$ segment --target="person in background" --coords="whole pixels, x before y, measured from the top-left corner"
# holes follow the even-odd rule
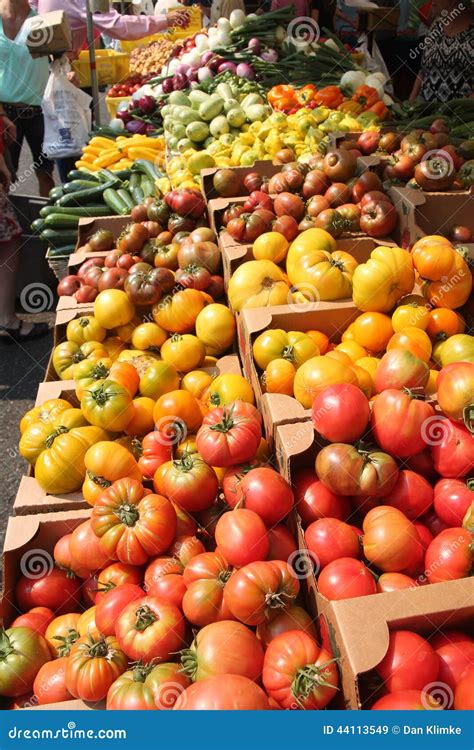
[[[33,58],[26,44],[31,18],[36,15],[31,9],[27,0],[0,0],[0,113],[7,118],[7,132],[10,136],[8,145],[11,162],[15,173],[17,173],[23,141],[26,140],[31,150],[34,170],[38,181],[40,195],[46,197],[54,184],[52,176],[54,164],[42,154],[42,146],[44,135],[44,122],[41,104],[49,74],[47,57]],[[15,134],[9,125],[9,120],[15,127]]]
[[[21,229],[7,195],[11,177],[4,158],[4,147],[6,126],[10,127],[4,117],[0,116],[0,342],[8,344],[19,343],[45,335],[49,329],[46,323],[29,323],[18,318],[15,313],[16,279],[19,258]]]
[[[337,0],[336,4],[336,8],[334,16],[334,30],[338,37],[345,43],[349,44],[353,47],[356,46],[358,37],[358,28],[357,24],[358,20],[358,12],[356,7],[347,5],[343,0]]]
[[[426,101],[440,101],[445,102],[455,98],[474,97],[474,28],[473,23],[474,15],[471,3],[466,0],[462,2],[455,0],[433,0],[432,9],[434,20],[424,40],[420,68],[410,95],[410,102],[419,97]]]
[[[93,18],[95,28],[115,39],[128,40],[133,40],[160,32],[172,27],[186,28],[189,23],[189,16],[185,9],[173,11],[166,15],[122,15],[113,9],[105,13],[94,13]],[[36,9],[39,14],[57,10],[64,10],[71,27],[73,39],[73,51],[75,57],[87,39],[87,16],[85,0],[57,0],[30,0],[30,5]]]
[[[230,15],[233,10],[242,10],[245,14],[246,10],[244,0],[213,0],[210,10],[210,25],[215,25],[220,17],[223,17],[229,19]]]

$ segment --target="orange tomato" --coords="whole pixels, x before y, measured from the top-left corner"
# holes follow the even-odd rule
[[[199,400],[206,400],[208,391],[212,383],[213,379],[209,373],[202,370],[193,370],[185,374],[181,382],[181,389],[189,392]]]
[[[356,319],[353,324],[354,339],[358,344],[371,353],[377,353],[385,350],[390,339],[394,333],[391,320],[389,316],[379,312],[365,312]]]
[[[328,349],[329,345],[329,339],[327,335],[320,331],[314,330],[306,331],[307,335],[311,337],[316,343],[319,349],[320,354],[324,355]]]
[[[296,368],[290,361],[282,358],[278,358],[271,361],[268,365],[264,373],[264,383],[266,388],[266,392],[271,393],[278,393],[293,396],[293,385],[296,373]]]
[[[267,463],[271,456],[271,452],[268,443],[265,438],[262,437],[257,452],[255,456],[255,460],[262,464]]]
[[[357,378],[359,388],[361,389],[369,400],[373,394],[375,389],[372,378],[369,372],[363,368],[355,364],[353,364],[351,368],[355,373]]]
[[[331,358],[327,355],[312,358],[303,363],[296,373],[294,383],[294,394],[296,399],[307,409],[311,408],[315,396],[327,386],[342,383],[351,383],[358,386],[357,376],[351,368],[340,361],[336,359]],[[342,351],[339,354],[343,355]]]
[[[392,322],[393,330],[397,332],[408,326],[419,328],[423,330],[426,330],[429,320],[430,311],[425,302],[425,305],[407,304],[398,306],[392,315]]]
[[[438,308],[444,307],[451,309],[455,309],[465,304],[468,300],[471,293],[473,282],[471,273],[469,267],[461,254],[453,251],[453,263],[447,274],[442,276],[441,280],[427,281],[423,284],[422,290],[431,305]]]
[[[428,323],[426,331],[433,341],[441,341],[446,339],[453,335],[463,333],[465,329],[465,322],[461,315],[453,310],[441,307],[430,310]]]
[[[146,322],[137,326],[132,332],[131,341],[133,347],[140,350],[146,350],[152,348],[158,349],[165,343],[168,337],[168,333],[156,323]]]
[[[45,632],[45,637],[52,655],[52,658],[55,659],[61,656],[67,656],[69,648],[78,637],[78,622],[81,616],[79,613],[70,613],[55,617],[48,626]]]
[[[256,260],[267,260],[272,261],[277,264],[283,261],[286,257],[289,247],[289,243],[282,233],[274,231],[262,233],[254,242],[252,248],[253,255]]]
[[[132,436],[142,437],[153,430],[154,426],[153,411],[154,411],[155,401],[148,397],[139,397],[132,400],[132,404],[133,414],[130,420],[127,424],[124,431],[127,435]]]
[[[90,635],[96,638],[101,636],[100,632],[97,627],[95,621],[95,613],[96,607],[94,606],[85,611],[81,614],[77,623],[77,630],[80,636]]]
[[[127,448],[113,441],[104,440],[96,443],[87,450],[84,459],[86,474],[82,489],[83,497],[90,505],[94,505],[104,489],[108,487],[117,480],[125,477],[129,477],[138,481],[142,481],[142,474],[134,457]]]
[[[450,242],[444,238],[436,236],[427,236],[415,243],[411,252],[414,265],[420,277],[433,281],[437,281],[448,274],[452,266],[455,252]]]
[[[355,340],[354,331],[354,322],[347,327],[347,328],[344,332],[341,337],[341,343],[342,341],[351,340]]]
[[[122,341],[126,343],[130,343],[132,339],[133,332],[141,323],[141,319],[135,316],[132,320],[125,324],[116,328],[115,331],[116,336]]]
[[[161,360],[157,360],[150,363],[141,376],[139,386],[140,394],[156,400],[163,395],[169,392],[179,389],[180,380],[177,372],[173,365]]]
[[[428,381],[425,387],[425,393],[428,395],[434,395],[437,391],[437,382],[439,374],[439,371],[431,369],[430,368]]]
[[[431,357],[432,349],[431,340],[426,332],[418,328],[412,327],[407,327],[393,335],[387,345],[387,351],[394,349],[403,349],[407,350],[427,363]]]
[[[197,290],[188,288],[178,292],[172,296],[165,296],[152,310],[152,315],[155,322],[162,328],[169,332],[178,333],[182,334],[191,332],[194,328],[197,317],[207,303],[207,300],[203,293]]]
[[[380,359],[375,357],[367,356],[356,361],[356,366],[363,369],[368,372],[371,378],[372,386],[373,391],[375,391],[375,377],[377,369],[380,363]]]
[[[174,390],[161,396],[157,401],[154,408],[153,417],[158,430],[163,430],[168,433],[169,431],[174,432],[182,438],[188,433],[195,433],[201,425],[203,416],[199,400],[189,392],[184,390]]]
[[[102,345],[107,352],[110,358],[115,361],[119,356],[121,352],[125,350],[125,343],[118,337],[113,336],[105,339],[102,343]]]
[[[349,355],[342,351],[335,348],[327,352],[325,356],[338,361],[345,365],[349,367],[352,365],[352,361]]]
[[[368,355],[366,349],[355,341],[349,340],[342,342],[335,347],[335,351],[341,351],[348,355],[352,363],[356,363],[357,360]]]
[[[116,361],[111,367],[108,379],[119,383],[125,387],[132,397],[137,393],[140,382],[140,378],[136,369],[131,363],[123,361]]]

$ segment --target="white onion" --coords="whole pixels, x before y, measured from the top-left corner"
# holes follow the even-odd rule
[[[199,82],[213,78],[213,74],[211,70],[207,67],[203,67],[198,70],[198,78]]]
[[[240,9],[236,9],[231,12],[229,20],[231,26],[233,30],[244,24],[246,20],[246,14]]]
[[[225,47],[229,46],[231,42],[229,34],[227,32],[220,30],[218,33],[216,38],[219,40],[220,46]]]
[[[215,27],[213,26],[208,29],[208,37],[209,41],[218,34],[218,29]]]
[[[222,17],[218,19],[217,24],[217,28],[222,31],[226,33],[230,33],[232,27],[231,26],[229,19],[225,18],[226,17]]]
[[[207,35],[203,34],[198,34],[196,37],[196,48],[199,52],[203,52],[208,49],[209,49],[209,41]]]
[[[170,74],[174,74],[180,64],[180,61],[176,58],[174,58],[169,62],[168,67],[168,73]]]

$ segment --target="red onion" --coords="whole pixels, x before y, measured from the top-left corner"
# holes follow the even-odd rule
[[[175,72],[175,74],[181,74],[186,75],[190,68],[190,64],[181,63],[176,67]]]
[[[210,50],[207,50],[202,54],[201,59],[201,65],[205,65],[214,57],[214,53]]]
[[[278,61],[278,54],[276,50],[270,48],[265,52],[263,52],[260,56],[264,61],[273,63]]]
[[[171,78],[167,78],[162,81],[162,87],[163,93],[167,94],[171,93],[174,89],[173,82],[173,78],[169,77]]]
[[[198,80],[198,72],[195,68],[190,68],[187,73],[186,76],[189,83],[194,82]]]
[[[259,55],[261,50],[261,44],[259,39],[257,38],[253,38],[249,40],[247,49],[252,53],[256,55]]]
[[[173,80],[173,90],[181,90],[187,87],[188,83],[187,79],[185,75],[181,73],[177,73],[174,77]]]
[[[146,134],[147,127],[145,123],[141,121],[137,120],[132,120],[126,124],[126,130],[131,133],[136,134]]]
[[[156,107],[156,103],[154,97],[148,95],[144,95],[139,98],[138,103],[139,108],[146,114],[152,113]]]
[[[130,113],[126,110],[117,110],[116,114],[116,118],[120,120],[125,123],[126,123],[130,122],[131,118]]]
[[[255,76],[255,72],[251,66],[245,63],[240,63],[237,65],[236,72],[237,76],[251,80],[254,80]]]
[[[217,71],[220,66],[221,65],[227,61],[224,58],[217,56],[216,57],[212,59],[209,65],[209,66],[212,70]]]
[[[235,74],[236,70],[236,65],[233,63],[229,61],[223,63],[218,67],[217,72],[220,73],[227,71],[230,71]]]

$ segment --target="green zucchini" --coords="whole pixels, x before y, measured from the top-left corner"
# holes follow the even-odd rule
[[[107,188],[115,188],[121,183],[117,180],[104,183],[96,187],[82,190],[77,192],[64,195],[59,201],[59,205],[62,206],[87,205],[87,203],[94,203],[101,199],[104,193]]]
[[[155,180],[151,178],[147,175],[143,175],[141,179],[140,185],[145,197],[155,196],[156,192]]]
[[[121,215],[127,215],[129,211],[127,205],[119,195],[117,190],[111,187],[104,189],[103,197],[107,205],[114,214]]]
[[[96,174],[100,181],[105,182],[118,179],[123,180],[128,179],[130,175],[130,169],[122,170],[118,170],[114,172],[108,169],[104,168],[99,170]]]
[[[46,217],[44,221],[45,226],[51,228],[60,230],[64,228],[74,228],[78,226],[80,218],[79,216],[65,214],[61,214],[53,213]]]
[[[133,208],[134,208],[136,204],[129,192],[129,191],[123,188],[117,190],[118,194],[123,201],[127,207],[127,213],[130,213]]]
[[[59,199],[64,195],[64,191],[62,186],[57,186],[53,188],[52,188],[49,193],[49,199],[53,201],[55,201]]]
[[[80,217],[88,217],[105,216],[107,215],[108,207],[104,204],[98,205],[89,205],[81,207],[64,207],[52,205],[44,206],[40,211],[40,216],[44,218],[52,214],[59,214],[74,215]]]
[[[128,186],[130,190],[140,186],[141,180],[141,175],[137,172],[132,172],[132,173],[129,179],[129,184]]]
[[[68,180],[71,181],[84,179],[87,180],[91,180],[97,183],[100,181],[96,173],[86,171],[85,169],[73,169],[68,174]]]
[[[63,245],[55,247],[51,245],[48,249],[47,254],[47,258],[54,258],[65,257],[71,255],[74,251],[76,246],[73,244],[69,244],[67,245]]]
[[[96,188],[99,186],[98,182],[90,180],[84,180],[80,179],[78,180],[74,180],[70,182],[65,183],[63,187],[65,192],[66,193],[77,192],[81,191],[85,189]]]
[[[65,229],[63,230],[57,230],[50,228],[46,228],[40,233],[40,238],[52,245],[56,247],[76,243],[77,239],[77,231]]]
[[[145,174],[155,181],[157,179],[163,176],[157,169],[153,163],[144,159],[136,159],[134,165],[134,167],[139,170],[143,174]]]
[[[138,205],[142,203],[145,199],[145,195],[140,185],[133,187],[130,186],[129,189],[130,192],[134,201],[135,205]]]
[[[34,234],[39,234],[43,229],[45,224],[45,220],[43,218],[39,218],[35,220],[34,220],[31,225],[31,229]]]

